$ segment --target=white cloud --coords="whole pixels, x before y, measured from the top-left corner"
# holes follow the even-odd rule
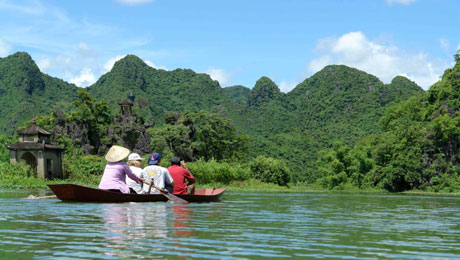
[[[3,41],[0,37],[0,57],[4,57],[8,55],[11,49],[11,44],[10,46],[7,42]]]
[[[90,85],[94,83],[95,81],[95,77],[93,73],[90,68],[85,68],[81,70],[79,75],[71,79],[70,78],[70,82],[80,87],[85,87]]]
[[[118,3],[129,5],[137,5],[149,3],[154,1],[152,0],[117,0]]]
[[[39,59],[37,63],[38,66],[42,72],[46,72],[47,70],[51,68],[52,64],[51,66],[51,60],[48,58],[41,58],[43,59]]]
[[[83,51],[87,51],[89,48],[89,46],[84,42],[80,42],[79,47],[79,49]]]
[[[158,66],[154,64],[154,63],[149,60],[144,60],[145,63],[149,66],[153,68],[158,69],[168,70],[166,67],[162,66]]]
[[[409,5],[415,2],[417,0],[386,0],[387,3],[391,5],[394,3],[397,4]]]
[[[40,15],[44,13],[46,8],[39,2],[37,1],[29,1],[25,3],[22,5],[15,2],[12,3],[8,1],[0,1],[0,9],[10,11],[23,13],[29,15]]]
[[[319,57],[311,61],[307,66],[309,72],[314,73],[322,69],[325,65],[334,64],[342,64],[359,69],[376,76],[386,83],[389,83],[396,75],[406,74],[412,80],[425,89],[427,89],[438,80],[444,71],[448,66],[448,62],[432,58],[423,53],[419,53],[415,54],[401,51],[397,47],[390,45],[382,45],[367,39],[365,35],[361,32],[350,32],[338,38],[330,38],[326,41],[321,39],[318,43],[317,50],[323,54]]]
[[[103,66],[103,71],[104,73],[110,71],[118,60],[122,59],[127,56],[125,55],[120,55],[106,61],[104,65]],[[143,60],[147,65],[153,68],[158,69],[168,70],[166,67],[162,66],[158,66],[149,60]]]
[[[447,39],[443,38],[441,38],[440,41],[440,45],[443,50],[447,52],[449,52],[450,48],[450,43]]]
[[[125,55],[121,55],[117,56],[108,60],[103,66],[105,72],[106,72],[110,71],[113,67],[115,63],[116,62],[121,59],[127,56]]]
[[[281,81],[281,83],[279,85],[280,91],[286,93],[295,88],[300,82],[296,81]]]
[[[221,69],[211,68],[210,68],[204,73],[206,73],[212,78],[210,79],[217,80],[220,84],[222,86],[227,86],[227,85],[229,82],[232,75],[232,73],[231,72],[227,72]]]

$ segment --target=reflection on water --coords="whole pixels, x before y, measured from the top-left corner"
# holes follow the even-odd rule
[[[189,219],[192,212],[191,208],[187,205],[181,204],[177,204],[172,207],[173,212],[174,214],[173,223],[174,229],[174,233],[173,233],[175,237],[188,237],[194,235],[192,231],[189,226]]]
[[[128,248],[132,246],[133,241],[147,239],[152,240],[153,244],[168,237],[168,219],[175,216],[167,215],[166,203],[126,203],[122,204],[101,204],[102,218],[104,222],[103,226],[106,231],[106,237],[107,242],[104,246],[109,250],[104,254],[112,256],[128,257],[128,255],[119,254],[118,250],[111,250],[113,249]],[[136,255],[129,255],[130,258]]]
[[[196,204],[150,203],[115,203],[109,204],[87,203],[64,203],[55,199],[41,200],[23,200],[29,193],[0,192],[0,259],[127,259],[150,258],[243,259],[292,257],[296,258],[365,259],[457,259],[460,254],[460,197],[405,196],[341,194],[226,194],[221,202]]]

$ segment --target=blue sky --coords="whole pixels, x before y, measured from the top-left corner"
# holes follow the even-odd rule
[[[114,62],[127,54],[135,54],[152,67],[170,70],[178,68],[189,68],[201,73],[208,73],[223,86],[242,85],[252,88],[259,77],[267,76],[274,80],[283,92],[291,91],[297,84],[329,64],[343,64],[360,69],[377,76],[387,84],[397,75],[404,75],[426,89],[439,79],[446,68],[453,66],[453,56],[460,47],[460,0],[370,0],[352,1],[250,0],[195,0],[109,0],[87,1],[32,0],[18,1],[0,0],[0,57],[5,57],[19,51],[27,51],[37,63],[43,72],[83,87],[92,84],[103,74],[110,70]]]

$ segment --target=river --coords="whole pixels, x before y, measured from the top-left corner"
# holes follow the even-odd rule
[[[170,203],[67,203],[54,199],[26,200],[22,198],[37,192],[0,190],[0,259],[216,259],[269,259],[290,257],[297,259],[460,259],[460,197],[399,195],[306,193],[299,194],[225,193],[220,202],[182,205]]]

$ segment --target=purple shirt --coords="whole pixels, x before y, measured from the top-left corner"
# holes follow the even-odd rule
[[[99,189],[106,189],[104,190],[113,189],[119,189],[123,193],[130,193],[129,188],[126,183],[126,174],[133,180],[138,183],[140,183],[140,179],[134,174],[133,174],[128,165],[124,162],[117,162],[113,163],[109,161],[106,166],[101,180],[99,185]]]

